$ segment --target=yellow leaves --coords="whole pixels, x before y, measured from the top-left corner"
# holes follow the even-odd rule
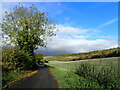
[[[27,44],[29,42],[24,42],[24,44]]]
[[[14,54],[16,52],[13,50],[11,50],[11,53]]]
[[[28,75],[23,76],[23,78],[25,78],[33,75],[37,73],[39,71],[37,70],[36,70],[32,72],[27,74]]]

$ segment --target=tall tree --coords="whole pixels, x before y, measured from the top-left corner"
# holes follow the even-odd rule
[[[52,20],[49,19],[47,13],[39,11],[39,9],[38,9],[33,5],[30,7],[26,7],[22,4],[18,4],[12,11],[9,11],[5,12],[5,17],[2,22],[2,29],[3,33],[2,34],[3,38],[7,38],[3,41],[7,44],[13,44],[19,47],[21,49],[19,50],[24,50],[26,52],[32,53],[30,54],[33,55],[34,50],[38,48],[38,46],[40,46],[45,47],[46,45],[46,41],[45,41],[47,38],[55,35],[54,28],[55,30],[55,25]]]

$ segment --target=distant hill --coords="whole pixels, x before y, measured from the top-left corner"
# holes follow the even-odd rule
[[[115,48],[103,50],[98,50],[84,53],[80,53],[68,54],[60,54],[48,56],[45,56],[44,59],[50,60],[54,60],[58,59],[56,60],[68,61],[81,60],[88,59],[99,58],[114,57],[119,57],[120,55],[120,47],[116,48]]]

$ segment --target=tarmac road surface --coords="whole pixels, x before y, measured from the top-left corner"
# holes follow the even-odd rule
[[[12,86],[11,86],[7,89],[18,88],[58,88],[58,84],[56,80],[53,75],[52,75],[50,71],[47,67],[43,66],[40,65],[39,68],[39,72],[35,74],[34,75],[23,79],[17,82]]]

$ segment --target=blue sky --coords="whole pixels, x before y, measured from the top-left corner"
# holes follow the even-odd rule
[[[49,18],[54,20],[57,25],[58,23],[57,27],[59,30],[56,37],[53,37],[52,42],[49,42],[48,40],[48,50],[47,52],[44,48],[42,51],[47,53],[47,54],[51,53],[55,54],[68,53],[74,53],[90,51],[94,50],[105,49],[115,47],[117,46],[118,36],[118,3],[116,2],[25,2],[27,3],[22,3],[27,7],[28,7],[33,4],[41,11],[44,12],[48,12]],[[4,11],[7,10],[11,9],[18,3],[7,3],[9,2],[1,4],[3,5],[3,18],[4,16]],[[54,43],[58,43],[59,39],[61,42],[61,44],[57,44],[57,45]],[[71,50],[68,50],[68,48],[71,48]],[[66,42],[69,44],[64,44]],[[65,49],[63,50],[61,52],[61,49]],[[39,52],[39,51],[40,50],[36,51]]]

